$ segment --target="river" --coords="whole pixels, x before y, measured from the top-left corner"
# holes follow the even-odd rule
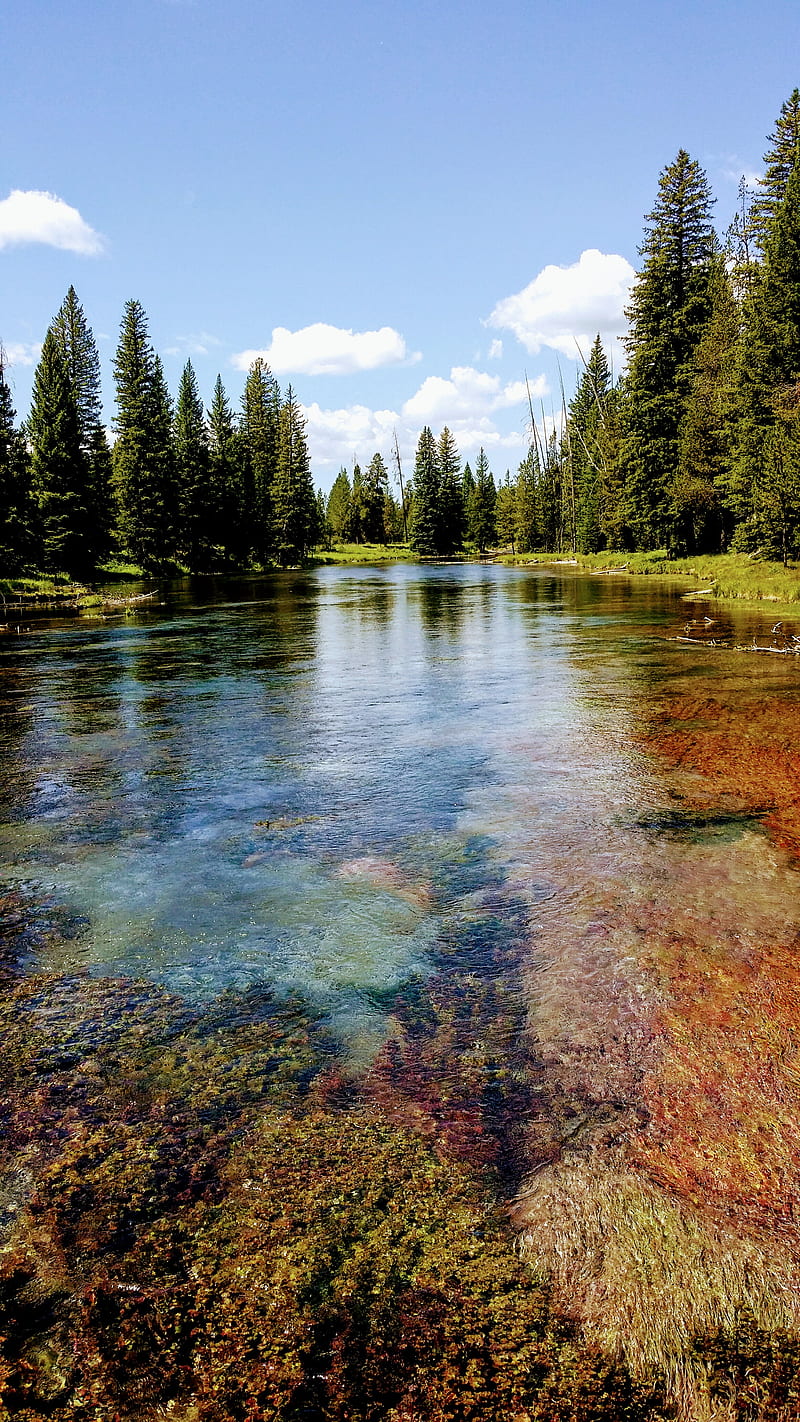
[[[221,1208],[198,1163],[222,1120],[240,1120],[212,1167],[227,1172],[254,1130],[253,1091],[306,1122],[309,1099],[346,1133],[355,1121],[411,1134],[438,1161],[467,1172],[510,1218],[523,1258],[555,1287],[560,1312],[637,1380],[660,1379],[688,1416],[715,1416],[713,1369],[700,1347],[746,1316],[761,1338],[796,1334],[798,1038],[795,951],[800,921],[795,851],[797,659],[732,651],[769,632],[762,615],[728,613],[679,642],[700,609],[668,583],[540,568],[396,564],[168,584],[124,612],[44,623],[0,643],[0,875],[7,912],[8,1032],[21,1062],[7,1082],[15,1156],[0,1195],[9,1248],[33,1258],[41,1225],[68,1198],[53,1235],[73,1304],[136,1253],[145,1234],[180,1208]],[[53,1304],[55,1324],[18,1322],[16,1406],[78,1408],[87,1375],[64,1361],[81,1329]],[[134,1207],[142,1182],[109,1185],[103,1170],[125,1176],[135,1134],[168,1103],[181,1127],[161,1149],[177,1177]],[[305,1369],[304,1392],[266,1416],[349,1416],[344,1403],[322,1402]],[[181,1400],[194,1359],[167,1390],[174,1416],[212,1416]],[[207,1131],[201,1148],[185,1138],[193,1088]],[[105,1369],[98,1407],[124,1394],[124,1382]],[[221,1415],[250,1416],[225,1383]],[[108,1235],[98,1217],[111,1208],[130,1220]],[[141,1261],[125,1287],[142,1289]],[[637,1416],[660,1416],[651,1397]]]

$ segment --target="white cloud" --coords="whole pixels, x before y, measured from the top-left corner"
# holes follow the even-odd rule
[[[579,359],[578,346],[586,355],[598,331],[610,344],[624,332],[626,324],[624,313],[635,271],[624,257],[589,249],[571,267],[547,266],[521,291],[502,300],[495,306],[486,324],[496,328],[511,330],[520,342],[534,355],[546,346],[574,359]]]
[[[37,364],[41,353],[42,347],[40,343],[17,343],[13,342],[2,347],[5,358],[9,366],[33,366]]]
[[[175,345],[165,348],[164,353],[171,356],[204,356],[209,354],[211,348],[218,347],[221,343],[219,339],[209,333],[202,331],[196,334],[175,336]]]
[[[406,473],[410,475],[421,426],[429,424],[437,435],[445,424],[451,429],[462,457],[473,457],[481,445],[498,456],[498,469],[517,463],[527,450],[527,389],[524,380],[503,385],[499,378],[468,367],[453,367],[448,378],[429,376],[398,412],[390,409],[374,410],[364,404],[334,409],[322,409],[317,402],[304,407],[309,448],[314,467],[350,465],[354,457],[363,463],[378,449],[387,457],[393,452],[395,429]],[[522,406],[517,429],[510,433],[500,430],[492,417],[496,412]],[[531,396],[537,400],[548,392],[544,375],[531,382]]]
[[[502,358],[503,352],[503,341],[497,338],[492,340],[489,350],[488,358],[492,360]]]
[[[357,332],[318,322],[293,332],[283,327],[273,328],[270,347],[260,350],[248,350],[232,356],[232,363],[237,369],[248,370],[256,358],[262,357],[276,374],[295,373],[314,375],[355,373],[393,364],[417,362],[421,357],[419,353],[410,353],[402,336],[393,328],[386,326],[374,331]]]
[[[403,406],[403,417],[420,425],[446,424],[455,431],[457,425],[527,401],[526,382],[518,381],[503,386],[499,377],[467,367],[452,367],[449,380],[438,376],[428,377],[415,394]],[[545,377],[539,377],[538,388],[533,392],[538,395],[546,393]]]
[[[0,202],[0,249],[20,244],[39,243],[89,256],[103,252],[103,239],[86,223],[77,210],[55,195],[48,192],[13,190],[7,198]]]

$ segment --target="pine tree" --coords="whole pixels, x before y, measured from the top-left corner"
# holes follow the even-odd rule
[[[126,302],[114,366],[117,393],[116,440],[112,457],[120,514],[120,533],[130,556],[146,571],[164,570],[174,557],[177,507],[171,407],[160,360],[151,346],[144,309],[136,299]]]
[[[218,533],[220,511],[215,502],[210,478],[211,466],[208,436],[203,407],[193,366],[189,359],[182,373],[174,417],[174,440],[178,501],[178,539],[181,555],[191,571],[206,571],[212,563],[212,547]]]
[[[469,512],[475,488],[475,479],[469,461],[465,461],[461,477],[461,488],[462,506],[461,521],[464,532],[464,538],[469,537]]]
[[[410,543],[411,548],[422,556],[433,556],[439,553],[440,519],[440,477],[435,439],[430,428],[426,425],[421,432],[417,445],[413,483],[414,489]]]
[[[484,449],[481,446],[476,464],[474,489],[470,499],[468,511],[468,533],[471,540],[481,554],[494,543],[496,537],[495,511],[496,507],[496,491],[494,481]]]
[[[517,490],[516,485],[512,484],[509,471],[507,471],[505,479],[497,488],[495,515],[496,535],[500,547],[510,546],[513,555],[516,551],[516,544],[518,520],[517,507]]]
[[[10,388],[6,380],[4,352],[0,346],[0,575],[18,574],[33,556],[33,542],[29,460],[24,435],[15,425],[16,417]]]
[[[87,561],[94,564],[109,555],[115,515],[111,475],[111,454],[103,420],[99,357],[95,341],[74,288],[70,287],[52,325],[64,359],[77,416],[80,448],[84,464],[83,481],[83,500],[87,515],[84,535],[87,542]]]
[[[333,539],[341,541],[345,539],[347,532],[350,514],[350,504],[352,491],[349,477],[345,468],[341,468],[332,486],[327,503],[327,516],[331,527]]]
[[[51,326],[46,334],[34,379],[31,408],[27,429],[31,453],[31,484],[36,511],[36,522],[42,567],[48,571],[66,570],[72,574],[87,572],[92,562],[87,536],[89,517],[86,505],[85,464],[82,456],[77,412],[63,352]]]
[[[754,196],[752,206],[752,223],[756,244],[765,252],[773,222],[783,201],[790,176],[794,166],[800,141],[800,91],[796,87],[782,106],[773,132],[769,137],[769,147],[764,156],[765,171]]]
[[[316,494],[312,480],[305,436],[305,420],[290,385],[279,413],[277,464],[273,490],[274,526],[278,558],[283,566],[299,562],[316,542],[320,533]]]
[[[517,549],[521,552],[532,552],[542,547],[538,514],[537,486],[538,482],[538,460],[535,449],[531,448],[525,459],[519,465],[516,483],[516,498],[515,502],[516,516],[515,539]]]
[[[278,428],[281,404],[280,388],[268,365],[259,356],[251,367],[245,385],[242,402],[242,428],[247,455],[253,502],[252,515],[253,521],[251,546],[256,557],[262,564],[268,562],[274,550],[275,540],[273,501],[273,490],[277,461]]]
[[[439,514],[440,524],[438,538],[439,551],[447,557],[462,549],[466,527],[459,454],[454,437],[446,425],[440,435],[437,448],[437,456],[440,486],[439,495]]]
[[[362,480],[362,493],[363,509],[361,522],[363,537],[367,543],[386,543],[386,532],[384,520],[385,499],[388,491],[388,470],[381,454],[377,451],[373,456]]]
[[[721,551],[729,541],[732,523],[725,510],[735,417],[735,387],[739,316],[725,259],[721,252],[715,255],[709,284],[710,314],[695,351],[692,384],[685,403],[678,441],[678,471],[673,491],[675,546],[687,554]]]
[[[727,500],[737,525],[733,541],[736,548],[751,551],[761,549],[782,556],[784,547],[794,543],[794,536],[785,532],[785,497],[776,492],[784,483],[793,461],[785,451],[793,447],[794,412],[792,392],[800,378],[800,164],[795,164],[765,240],[764,257],[759,279],[744,304],[737,370],[738,423]],[[767,511],[775,503],[777,524]]]
[[[577,551],[584,553],[597,551],[604,546],[603,515],[609,481],[607,464],[609,453],[607,434],[608,408],[611,391],[611,375],[599,333],[593,344],[575,393],[568,409],[568,423],[575,504],[575,524]]]
[[[679,431],[693,375],[694,355],[710,310],[709,283],[715,240],[710,214],[712,201],[705,173],[683,149],[660,176],[657,202],[646,221],[644,241],[640,251],[645,261],[634,285],[629,309],[630,329],[627,340],[630,362],[627,384],[627,438],[624,453],[629,523],[638,547],[657,547],[672,543],[672,488],[678,464]]]
[[[248,481],[248,467],[241,434],[238,429],[219,373],[215,382],[211,405],[208,410],[209,505],[218,521],[214,542],[222,548],[225,560],[241,567],[246,561],[250,543],[252,497]]]

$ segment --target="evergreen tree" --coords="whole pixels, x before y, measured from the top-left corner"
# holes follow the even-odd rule
[[[439,473],[439,516],[440,522],[438,538],[439,551],[447,557],[463,548],[466,525],[459,455],[455,440],[449,428],[445,426],[440,435],[437,448],[437,457]]]
[[[328,550],[332,547],[332,529],[328,517],[327,506],[328,502],[323,490],[319,488],[316,493],[318,536],[318,545]]]
[[[516,515],[515,540],[517,549],[521,552],[532,552],[542,547],[538,514],[537,486],[538,482],[538,459],[533,446],[519,466],[516,483],[516,493],[515,508]]]
[[[568,408],[568,423],[575,504],[575,528],[577,551],[584,553],[597,551],[604,546],[603,516],[609,484],[608,460],[610,451],[607,435],[608,407],[611,390],[611,375],[599,333],[595,339],[574,396]]]
[[[496,536],[495,513],[497,496],[493,477],[489,468],[488,459],[481,446],[476,464],[474,489],[470,499],[468,511],[468,532],[471,540],[481,554],[494,543]]]
[[[249,467],[245,455],[243,438],[237,426],[219,373],[215,383],[211,405],[208,410],[208,430],[209,506],[217,525],[213,541],[222,547],[225,558],[239,566],[246,562],[249,549],[252,520],[252,494],[248,481]]]
[[[388,490],[388,469],[380,453],[376,451],[363,477],[362,486],[363,511],[362,516],[362,533],[366,542],[375,543],[386,543],[386,532],[384,518],[385,501]]]
[[[634,285],[629,309],[630,329],[627,340],[630,362],[627,384],[627,438],[624,452],[628,522],[639,547],[656,547],[672,543],[672,486],[678,464],[679,431],[693,375],[695,352],[710,311],[709,284],[715,241],[710,215],[712,202],[705,173],[683,149],[660,176],[657,202],[646,220],[645,239],[640,251],[645,261]]]
[[[327,517],[331,527],[333,539],[341,541],[345,539],[349,523],[351,494],[352,493],[350,480],[345,468],[341,468],[334,482],[329,495],[327,506]]]
[[[121,537],[131,557],[147,572],[166,568],[175,553],[176,487],[170,401],[160,361],[150,343],[145,312],[137,300],[126,302],[114,366],[117,395],[116,440],[113,453],[113,466],[119,504]]]
[[[181,553],[191,571],[208,570],[212,561],[212,546],[219,529],[219,509],[215,505],[210,475],[211,471],[210,451],[202,401],[199,394],[195,372],[189,359],[182,372],[175,412],[174,441],[179,513],[178,526]]]
[[[782,106],[773,132],[769,137],[769,147],[764,156],[765,171],[754,196],[752,206],[752,223],[756,244],[765,251],[773,223],[785,196],[790,175],[794,166],[800,141],[800,91],[796,87]]]
[[[436,443],[430,427],[425,426],[419,437],[416,453],[413,484],[414,488],[410,542],[411,548],[422,556],[433,556],[439,553],[440,517],[440,479]]]
[[[404,536],[403,512],[399,502],[388,488],[384,500],[384,525],[386,540],[391,543],[402,543]]]
[[[32,517],[29,462],[24,435],[15,425],[15,412],[10,388],[6,379],[4,353],[0,346],[0,575],[18,574],[31,558],[33,550]]]
[[[563,552],[565,544],[565,512],[563,455],[562,444],[554,428],[544,448],[540,460],[537,496],[541,539],[543,549],[556,552]]]
[[[781,202],[767,234],[760,277],[744,304],[737,370],[738,417],[734,457],[728,487],[728,503],[737,525],[733,545],[740,549],[772,551],[781,556],[784,543],[795,541],[782,531],[776,544],[773,520],[766,513],[777,496],[773,491],[784,481],[784,473],[774,474],[792,468],[786,449],[792,447],[794,419],[791,393],[800,376],[800,163],[793,168]],[[778,512],[779,525],[785,514]]]
[[[51,326],[46,334],[34,379],[31,408],[27,429],[31,454],[31,483],[36,511],[36,523],[42,567],[48,571],[66,570],[72,574],[87,572],[92,561],[87,534],[89,519],[86,503],[85,464],[82,456],[77,412],[63,352]]]
[[[279,560],[283,566],[299,562],[316,542],[320,533],[316,493],[313,485],[305,436],[305,421],[290,385],[279,413],[277,463],[273,492],[275,541]]]
[[[475,487],[475,479],[469,462],[465,461],[461,479],[461,493],[462,503],[461,522],[465,538],[469,536],[469,512]]]
[[[360,464],[355,460],[353,468],[353,475],[345,527],[345,537],[347,541],[359,544],[365,542],[365,522],[367,510],[364,476]]]
[[[242,428],[248,463],[248,477],[252,490],[252,515],[251,546],[256,557],[262,564],[268,562],[274,549],[275,539],[273,504],[273,485],[276,474],[278,430],[281,403],[279,386],[268,365],[259,356],[251,366],[245,385],[242,403]]]
[[[721,551],[730,538],[730,519],[724,514],[734,429],[736,360],[739,331],[739,316],[725,260],[722,253],[716,253],[709,283],[710,315],[695,351],[693,378],[684,408],[678,442],[678,470],[673,493],[676,548],[688,554]]]
[[[74,288],[71,285],[51,327],[62,352],[77,416],[80,448],[83,464],[83,501],[86,511],[85,537],[87,562],[93,564],[108,556],[115,516],[111,476],[111,455],[103,421],[99,358],[95,341]]]
[[[507,471],[505,479],[497,488],[495,515],[496,533],[498,543],[502,548],[510,545],[512,554],[516,552],[516,544],[518,520],[517,507],[517,492],[516,485],[511,483],[510,472]]]

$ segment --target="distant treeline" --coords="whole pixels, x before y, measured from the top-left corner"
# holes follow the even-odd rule
[[[497,543],[524,551],[667,550],[676,556],[731,550],[787,559],[800,556],[800,95],[796,88],[781,109],[765,155],[765,174],[753,190],[742,180],[735,218],[722,241],[711,223],[713,201],[706,175],[683,149],[661,174],[655,207],[645,220],[642,261],[628,305],[627,372],[614,383],[599,335],[585,358],[575,394],[549,424],[531,408],[531,446],[517,473],[496,487],[484,451],[463,467],[451,432],[421,431],[412,479],[395,499],[383,455],[376,453],[365,470],[341,471],[327,499],[313,488],[301,410],[290,386],[283,395],[267,364],[256,359],[247,378],[240,411],[234,413],[218,376],[210,409],[204,410],[189,361],[173,404],[138,301],[126,304],[114,366],[117,403],[112,451],[102,423],[97,349],[73,288],[45,336],[27,424],[18,429],[0,355],[0,574],[33,566],[83,573],[115,552],[151,571],[177,562],[194,570],[293,562],[332,538],[361,542],[408,540],[420,554],[449,556],[469,544],[481,551]]]

